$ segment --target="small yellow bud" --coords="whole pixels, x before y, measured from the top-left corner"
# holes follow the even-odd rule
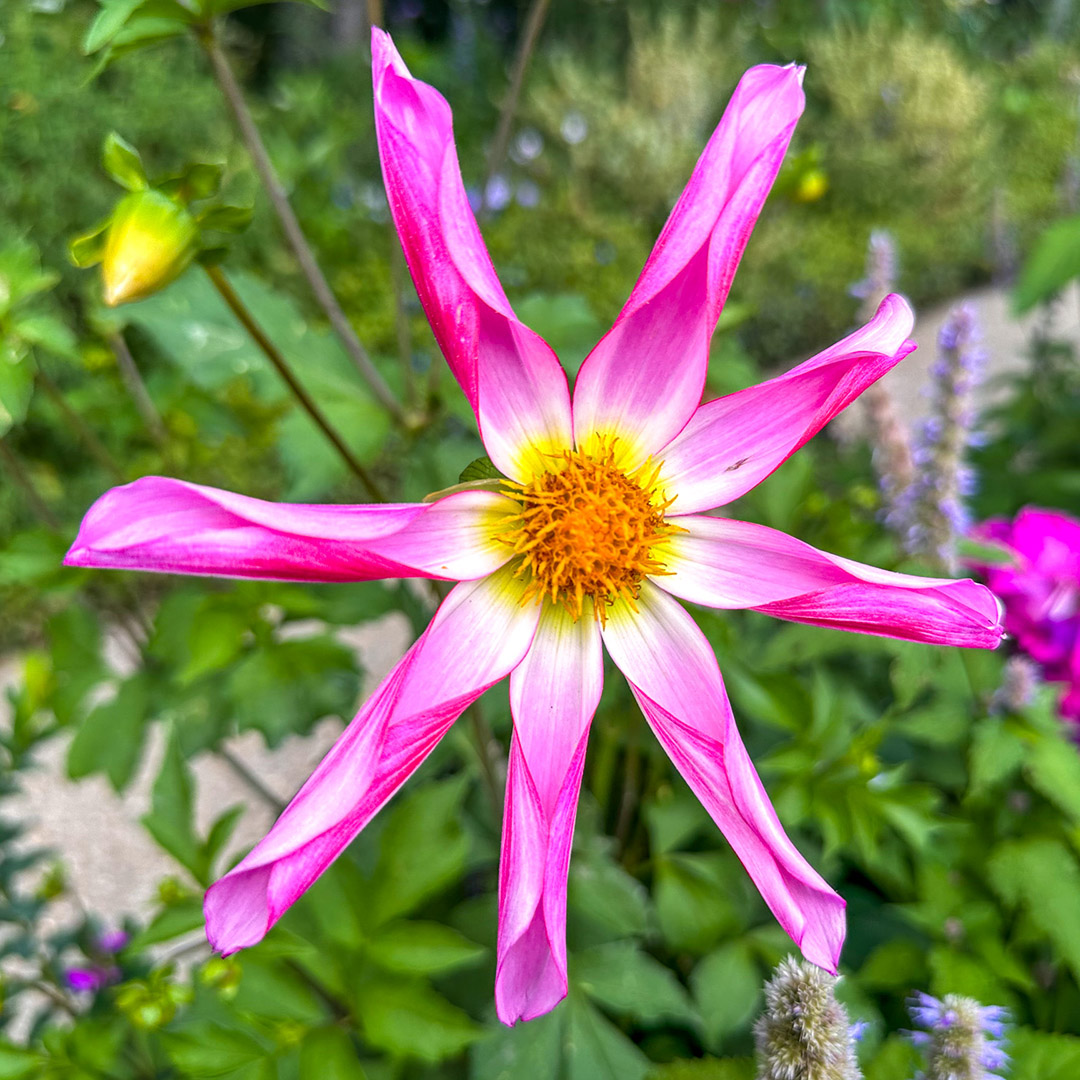
[[[808,203],[817,201],[825,195],[829,186],[828,176],[819,168],[810,168],[799,179],[792,194],[794,201],[802,203]]]
[[[147,189],[134,192],[124,197],[115,208],[108,227],[102,263],[105,302],[110,306],[145,298],[168,285],[186,269],[195,255],[198,231],[195,221],[184,207],[160,191]]]

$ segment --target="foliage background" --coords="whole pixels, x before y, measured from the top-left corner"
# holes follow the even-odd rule
[[[153,298],[106,313],[97,277],[67,263],[66,242],[108,214],[117,192],[98,164],[104,135],[118,130],[162,177],[195,160],[221,163],[227,197],[254,205],[253,225],[230,246],[226,271],[361,460],[395,498],[414,499],[451,484],[482,449],[400,267],[379,178],[364,44],[344,18],[296,4],[257,4],[227,19],[227,41],[271,153],[335,291],[387,381],[425,416],[417,431],[398,431],[357,376],[309,296],[194,42],[181,38],[120,57],[99,72],[80,47],[98,5],[87,0],[0,1],[0,446],[0,646],[21,663],[3,735],[3,799],[49,740],[66,740],[69,777],[104,775],[119,792],[131,782],[155,727],[168,744],[144,826],[177,865],[118,957],[101,956],[104,912],[59,927],[49,913],[70,890],[55,856],[20,846],[16,822],[0,831],[3,993],[0,1077],[468,1078],[747,1078],[762,980],[790,947],[714,828],[649,736],[621,679],[611,676],[593,729],[570,875],[571,997],[550,1016],[508,1031],[491,1009],[500,805],[488,789],[511,730],[504,687],[483,699],[483,727],[461,723],[400,794],[261,946],[224,961],[200,946],[200,890],[239,854],[229,837],[245,805],[221,806],[208,832],[194,825],[194,755],[225,752],[236,733],[254,730],[270,746],[355,710],[362,672],[335,632],[401,611],[419,633],[431,612],[427,595],[399,585],[308,587],[64,571],[59,562],[87,505],[110,484],[157,472],[270,498],[356,502],[365,498],[195,268]],[[741,71],[755,62],[806,60],[808,111],[749,249],[713,347],[709,393],[734,390],[835,340],[855,321],[869,230],[888,227],[901,250],[900,288],[922,305],[991,280],[1006,288],[1037,242],[1076,221],[1079,13],[1074,4],[838,0],[723,4],[554,0],[532,65],[484,232],[517,312],[551,341],[572,372],[616,313]],[[1080,1072],[1080,763],[1047,687],[1021,708],[1002,702],[1003,655],[966,654],[775,623],[755,614],[700,612],[753,757],[793,838],[850,903],[842,996],[871,1026],[860,1051],[871,1080],[907,1080],[917,1061],[900,1035],[909,991],[963,992],[1013,1010],[1014,1078],[1066,1079]],[[1080,513],[1075,433],[1080,401],[1072,350],[1041,337],[985,427],[976,514],[1011,513],[1031,501]],[[480,189],[525,5],[399,0],[384,15],[413,71],[452,102],[465,180]],[[881,523],[867,446],[823,435],[732,511],[850,557],[915,571]],[[164,429],[157,434],[132,402],[113,344],[122,330]],[[65,972],[90,962],[117,967],[98,993],[73,993]],[[1076,267],[1029,283],[1027,303],[1046,302]],[[136,660],[122,675],[108,657],[118,640]]]

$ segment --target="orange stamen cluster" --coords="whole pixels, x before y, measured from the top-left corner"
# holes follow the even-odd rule
[[[652,549],[679,529],[665,522],[664,513],[675,499],[665,499],[657,487],[661,467],[648,464],[629,474],[618,468],[612,446],[601,443],[597,452],[563,451],[551,470],[536,474],[528,484],[507,484],[522,509],[506,522],[511,527],[499,538],[513,546],[514,555],[521,558],[515,576],[529,578],[524,600],[549,598],[553,603],[562,603],[575,620],[581,617],[590,599],[596,616],[605,623],[608,608],[621,598],[635,608],[643,577],[667,572],[655,557]]]

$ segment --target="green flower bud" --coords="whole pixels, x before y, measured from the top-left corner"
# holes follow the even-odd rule
[[[187,209],[160,191],[145,189],[128,194],[116,205],[107,229],[102,260],[105,303],[111,306],[144,298],[167,286],[187,268],[197,251],[198,227]]]

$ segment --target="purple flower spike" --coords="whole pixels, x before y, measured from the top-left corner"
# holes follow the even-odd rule
[[[909,1011],[915,1023],[928,1030],[909,1033],[908,1039],[924,1052],[927,1067],[923,1080],[997,1080],[997,1073],[990,1071],[1002,1068],[1009,1062],[1003,1044],[1007,1014],[1001,1006],[983,1006],[973,999],[955,995],[946,995],[942,1001],[922,992],[916,992],[909,1001]]]

